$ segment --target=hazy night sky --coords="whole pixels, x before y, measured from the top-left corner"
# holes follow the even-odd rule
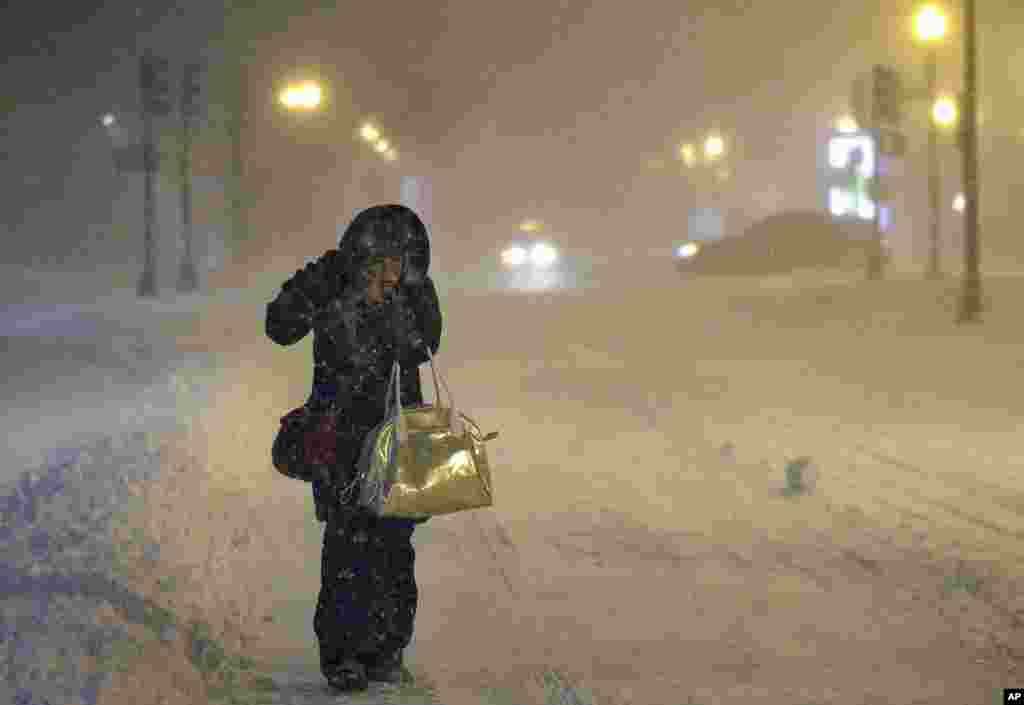
[[[907,35],[913,2],[868,2],[831,6],[801,2],[618,3],[571,0],[514,4],[467,2],[409,4],[393,0],[321,14],[314,22],[295,21],[272,39],[284,63],[317,40],[361,53],[374,69],[375,80],[402,99],[401,142],[435,170],[437,209],[459,226],[514,219],[527,210],[554,212],[578,228],[599,222],[650,230],[691,201],[673,158],[674,146],[715,126],[731,137],[736,158],[734,189],[747,202],[776,199],[784,207],[815,207],[816,167],[828,121],[845,107],[851,79],[874,62],[905,62],[913,76],[920,72],[921,51]],[[109,108],[135,109],[135,51],[144,44],[185,59],[215,33],[218,19],[210,3],[187,2],[180,11],[162,4],[36,3],[19,0],[4,9],[0,22],[6,54],[1,76],[18,109],[6,118],[8,161],[2,179],[7,196],[1,221],[16,227],[26,212],[50,201],[70,210],[97,201],[96,195],[66,193],[71,172],[87,168],[76,154],[103,137],[97,119]],[[1023,58],[1012,38],[1020,36],[1024,11],[1007,3],[982,3],[983,90],[1010,95],[1012,70]],[[955,89],[959,81],[959,46],[950,41],[942,53],[942,84]],[[371,96],[375,86],[348,85],[354,95]],[[274,154],[279,169],[295,168]],[[660,158],[666,167],[650,168]]]

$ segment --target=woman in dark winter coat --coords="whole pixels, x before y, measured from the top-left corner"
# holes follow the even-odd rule
[[[313,626],[319,642],[321,669],[329,684],[340,690],[365,690],[370,679],[393,682],[402,678],[402,652],[411,640],[417,603],[412,536],[417,521],[374,516],[356,505],[355,468],[364,438],[385,417],[389,376],[396,358],[401,366],[401,396],[403,405],[423,404],[418,366],[438,351],[442,322],[436,290],[428,274],[430,254],[426,230],[415,213],[401,205],[384,205],[363,210],[348,227],[336,250],[331,250],[295,274],[267,309],[266,333],[276,344],[292,345],[314,330],[314,374],[312,394],[304,407],[285,417],[273,450],[274,465],[291,476],[312,482],[319,520],[326,521],[322,559],[322,583]]]

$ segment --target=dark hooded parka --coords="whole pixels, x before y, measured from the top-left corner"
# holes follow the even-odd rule
[[[303,439],[309,426],[303,416],[314,412],[330,420],[328,430],[336,442],[328,477],[297,473],[293,476],[313,483],[318,518],[326,522],[322,559],[322,582],[314,623],[325,675],[344,658],[389,658],[406,647],[411,639],[417,602],[412,534],[416,521],[375,517],[357,506],[351,484],[364,437],[384,419],[389,378],[395,358],[400,362],[402,406],[424,403],[417,366],[428,361],[425,347],[438,352],[442,323],[437,293],[428,273],[431,252],[425,227],[413,211],[395,204],[362,210],[346,230],[338,246],[306,266],[285,283],[279,295],[267,307],[266,334],[279,345],[293,345],[313,329],[314,385],[306,406],[287,416],[273,449],[275,464],[306,469],[316,449]],[[398,288],[381,304],[372,304],[365,298],[369,266],[384,257],[401,257],[403,264]]]

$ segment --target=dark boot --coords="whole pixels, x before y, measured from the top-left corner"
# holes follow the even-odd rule
[[[339,665],[332,668],[325,674],[329,685],[332,689],[343,692],[363,691],[368,689],[367,671],[363,664],[354,659],[345,659]]]
[[[386,655],[376,654],[360,658],[361,663],[365,665],[368,679],[371,681],[398,684],[402,683],[407,679],[403,665],[402,650]]]

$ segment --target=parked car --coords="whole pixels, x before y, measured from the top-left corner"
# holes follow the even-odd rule
[[[868,257],[874,246],[874,231],[871,223],[848,223],[838,221],[828,214],[811,211],[791,211],[770,216],[756,223],[738,235],[711,242],[693,242],[682,245],[676,252],[676,269],[685,276],[748,276],[783,274],[806,269],[822,269],[854,271],[864,268]]]

